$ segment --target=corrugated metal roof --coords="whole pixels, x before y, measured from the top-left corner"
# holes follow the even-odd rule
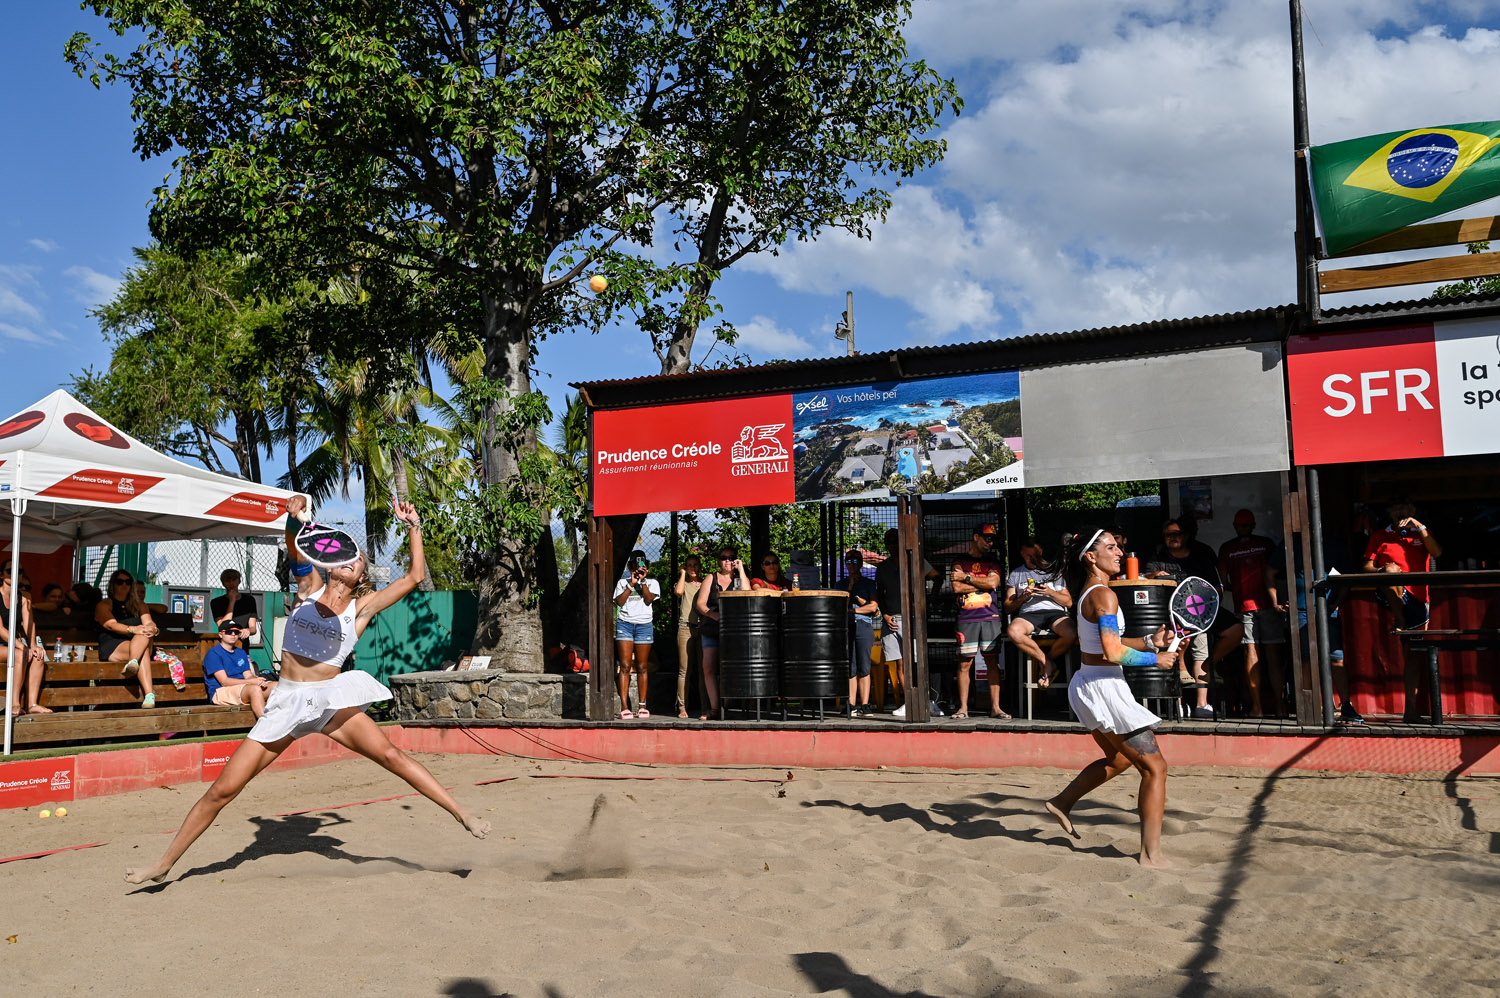
[[[1323,310],[1316,325],[1319,330],[1329,326],[1340,327],[1377,324],[1392,320],[1409,321],[1415,316],[1450,319],[1500,314],[1500,293],[1478,293],[1450,298],[1427,298],[1349,306]]]
[[[1133,356],[1148,356],[1231,344],[1282,340],[1297,312],[1295,304],[1255,310],[1050,333],[1043,333],[965,343],[906,348],[848,357],[819,358],[730,369],[575,383],[595,409],[695,401],[758,394],[796,392],[901,379],[1006,370]]]

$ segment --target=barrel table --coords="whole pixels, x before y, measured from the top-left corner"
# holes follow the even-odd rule
[[[818,700],[818,720],[824,719],[824,699],[847,697],[850,653],[849,646],[848,592],[841,590],[795,590],[781,594],[783,607],[781,637],[781,694],[785,719],[787,699]]]
[[[1149,637],[1161,626],[1171,627],[1170,598],[1177,582],[1170,579],[1136,579],[1132,580],[1114,580],[1109,583],[1125,615],[1125,626],[1121,637]],[[1181,690],[1177,670],[1151,666],[1123,666],[1124,677],[1134,696],[1155,712],[1162,713],[1162,709],[1152,701],[1164,702],[1166,712],[1171,719],[1179,719]]]
[[[781,660],[782,622],[781,592],[761,590],[719,592],[719,610],[720,614],[718,679],[721,710],[726,699],[755,700],[756,720],[760,719],[761,700],[778,698]]]

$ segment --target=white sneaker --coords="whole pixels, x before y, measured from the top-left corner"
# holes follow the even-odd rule
[[[905,705],[903,704],[890,712],[892,717],[903,718],[906,716]]]
[[[930,716],[938,717],[945,716],[943,711],[935,699],[930,702]]]

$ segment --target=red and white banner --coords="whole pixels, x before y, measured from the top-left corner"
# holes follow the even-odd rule
[[[0,809],[26,807],[53,802],[74,800],[74,787],[76,783],[75,757],[58,757],[0,764]]]
[[[242,741],[219,741],[204,743],[202,747],[202,762],[201,777],[203,782],[212,782],[217,779],[231,757],[240,745]]]
[[[795,495],[792,456],[792,395],[780,395],[623,410],[604,410],[594,413],[591,464],[595,516],[792,502]]]
[[[1302,465],[1490,453],[1500,451],[1500,319],[1485,318],[1420,324],[1365,331],[1295,336],[1288,339],[1287,363],[1295,462]]]

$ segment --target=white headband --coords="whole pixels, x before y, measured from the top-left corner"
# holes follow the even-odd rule
[[[1102,535],[1106,531],[1101,527],[1093,536],[1085,546],[1079,551],[1078,560],[1082,561],[1085,554],[1089,551]]]

